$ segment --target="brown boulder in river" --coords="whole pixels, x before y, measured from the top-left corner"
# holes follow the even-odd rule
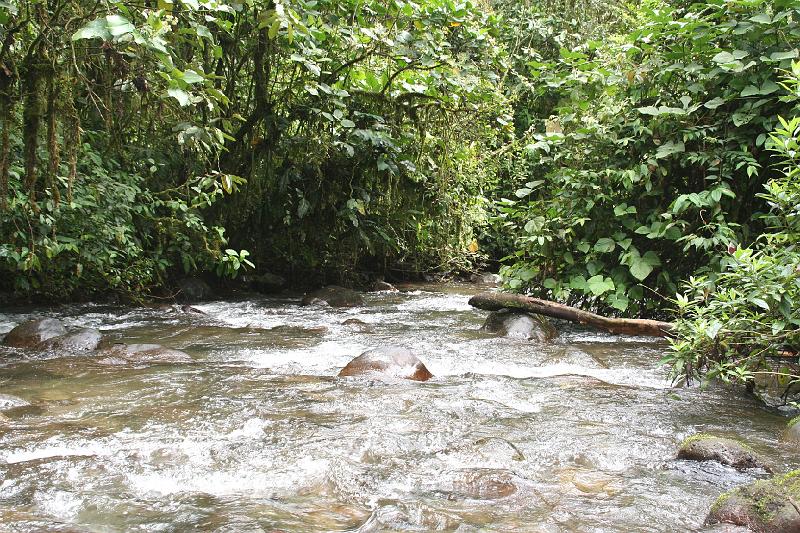
[[[5,337],[3,343],[6,346],[22,348],[32,348],[42,342],[52,338],[66,334],[66,329],[59,320],[50,318],[32,320],[21,324],[12,329]]]
[[[366,351],[348,363],[339,373],[339,377],[356,376],[370,376],[374,375],[406,379],[417,381],[426,381],[433,376],[423,363],[409,350],[399,347],[384,347]]]
[[[305,295],[302,300],[302,305],[328,305],[332,307],[353,307],[363,305],[364,301],[362,296],[353,290],[334,285],[330,285]]]

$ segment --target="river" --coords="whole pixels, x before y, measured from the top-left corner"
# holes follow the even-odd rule
[[[161,532],[395,531],[646,532],[701,531],[709,507],[720,493],[754,478],[717,464],[675,460],[679,441],[697,431],[742,438],[785,470],[800,463],[800,455],[779,440],[786,419],[768,412],[736,389],[673,388],[658,361],[668,348],[662,341],[611,336],[559,324],[560,337],[547,345],[494,337],[478,331],[487,313],[468,307],[475,286],[422,284],[407,287],[404,293],[368,293],[366,306],[344,310],[299,306],[299,298],[254,298],[197,305],[206,315],[88,304],[0,312],[0,335],[28,317],[53,316],[72,326],[92,326],[123,342],[155,342],[190,353],[193,363],[105,365],[101,358],[0,351],[0,408],[8,420],[0,426],[0,531]],[[427,382],[335,377],[346,363],[367,348],[401,345],[416,351],[435,377]],[[360,331],[341,322],[355,317],[371,325],[371,331]]]

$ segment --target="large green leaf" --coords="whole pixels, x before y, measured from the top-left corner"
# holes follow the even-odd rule
[[[652,266],[643,258],[639,257],[639,258],[634,259],[630,266],[630,272],[634,277],[640,281],[644,281],[650,274],[653,270],[653,266]]]
[[[586,285],[593,295],[598,296],[615,289],[615,283],[608,277],[604,277],[601,273],[592,277],[586,281]]]
[[[88,39],[99,38],[105,40],[111,40],[112,36],[108,28],[106,20],[103,18],[101,19],[97,19],[88,23],[83,27],[74,33],[72,37],[73,41],[84,39]]]

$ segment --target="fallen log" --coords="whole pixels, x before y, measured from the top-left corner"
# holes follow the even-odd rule
[[[490,311],[497,311],[504,308],[520,310],[590,326],[615,334],[666,337],[671,335],[673,328],[671,323],[653,320],[637,319],[610,318],[555,302],[514,294],[491,292],[484,292],[472,297],[469,301],[470,305],[479,309]]]

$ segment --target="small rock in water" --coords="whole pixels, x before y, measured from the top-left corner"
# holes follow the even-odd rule
[[[698,434],[685,439],[680,446],[678,453],[678,459],[701,461],[715,461],[739,470],[759,468],[769,472],[772,471],[759,456],[748,446],[733,439],[711,436],[713,435]]]
[[[26,322],[17,326],[6,335],[3,344],[6,346],[22,348],[33,348],[38,344],[49,339],[66,334],[66,329],[58,319],[46,318]]]
[[[307,294],[302,300],[302,305],[328,305],[332,307],[353,307],[363,305],[364,301],[361,295],[351,289],[344,288],[339,286],[331,285]]]
[[[61,351],[73,353],[88,352],[92,351],[98,348],[102,340],[102,335],[100,331],[94,328],[82,328],[66,334],[46,340],[36,346],[39,349]]]
[[[370,333],[374,330],[371,324],[369,324],[359,319],[352,318],[346,320],[342,322],[342,325],[347,326],[358,331],[366,333]]]
[[[110,364],[118,364],[121,362],[139,362],[168,363],[191,362],[192,358],[184,352],[172,349],[156,344],[116,344],[103,353],[109,357],[103,361]]]
[[[550,322],[540,316],[528,313],[502,309],[490,313],[481,329],[486,332],[498,334],[510,338],[517,338],[542,342],[549,341],[557,336],[557,332]]]
[[[339,377],[356,376],[371,376],[375,375],[419,381],[425,381],[433,377],[431,373],[419,359],[410,351],[404,348],[396,347],[385,347],[366,351],[348,363],[339,373]]]
[[[756,482],[733,490],[720,496],[714,504],[708,517],[708,523],[725,523],[748,527],[750,530],[760,533],[800,533],[800,510],[797,505],[800,500],[800,469],[787,474]]]
[[[397,288],[393,285],[385,281],[379,280],[372,285],[371,290],[375,292],[399,292]]]

